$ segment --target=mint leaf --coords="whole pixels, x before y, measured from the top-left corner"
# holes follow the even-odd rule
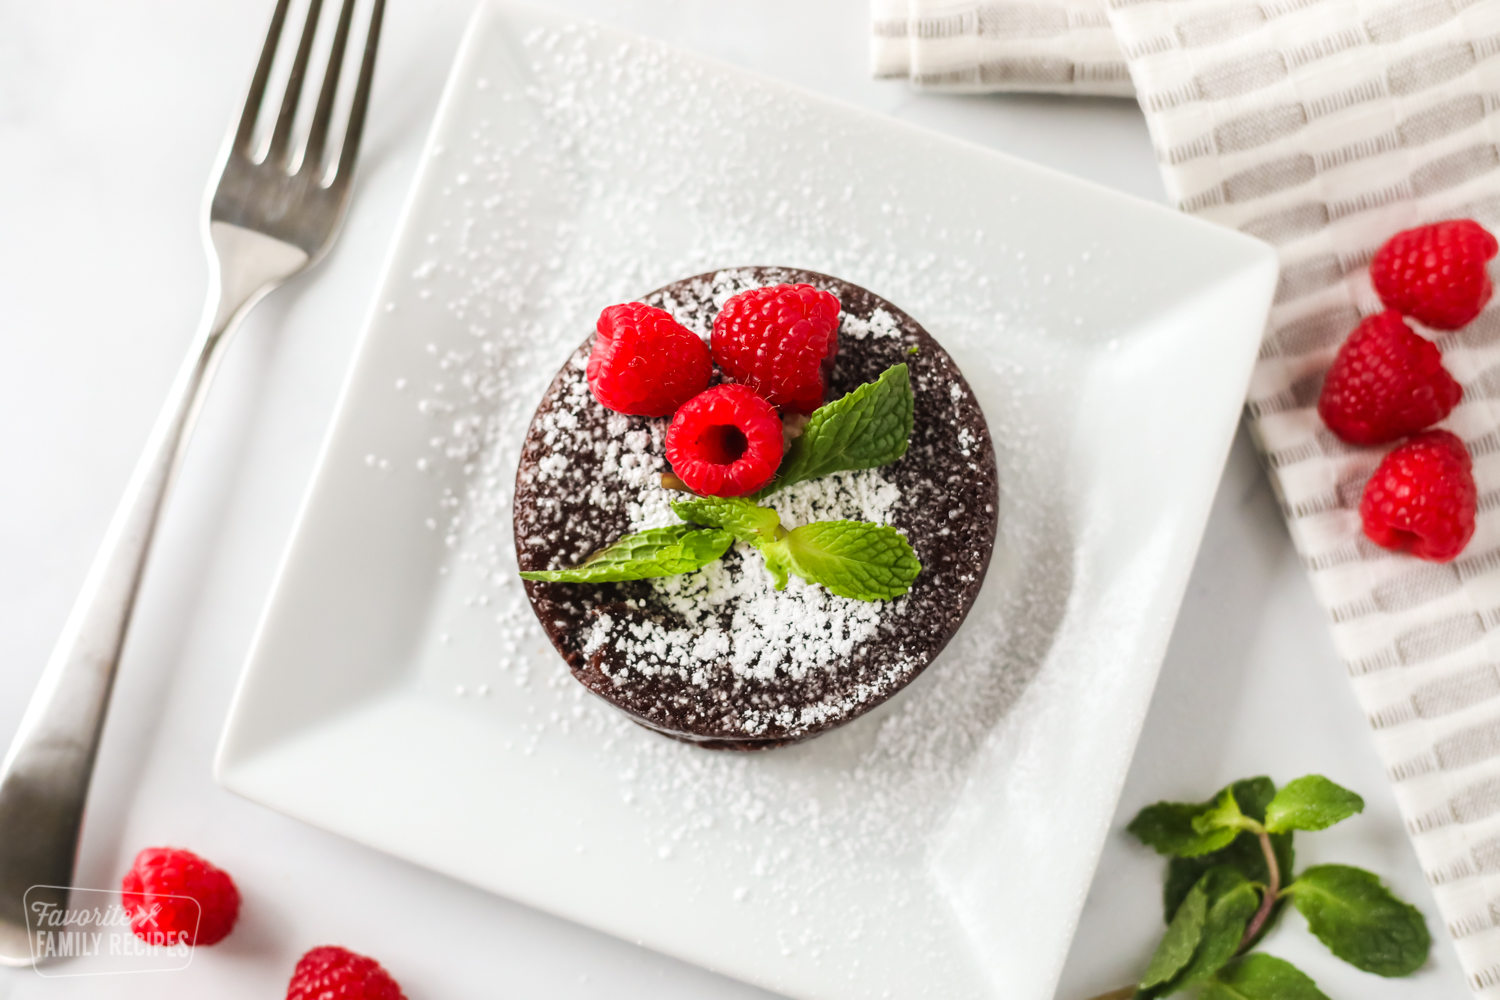
[[[625,581],[680,574],[697,570],[721,557],[733,542],[733,535],[727,530],[695,528],[686,524],[652,529],[626,536],[590,557],[584,563],[568,569],[545,571],[524,571],[519,574],[526,580],[569,583],[596,583]]]
[[[1237,871],[1250,882],[1261,885],[1268,884],[1269,875],[1261,848],[1256,837],[1249,833],[1242,833],[1228,848],[1197,857],[1171,859],[1163,892],[1164,920],[1170,923],[1192,886],[1212,867],[1227,866]],[[1294,854],[1290,834],[1271,835],[1273,850],[1277,857],[1279,870],[1284,873],[1291,870]],[[1250,943],[1255,945],[1276,923],[1289,902],[1284,898],[1274,903],[1270,915]]]
[[[1266,828],[1273,832],[1296,830],[1314,831],[1325,829],[1363,810],[1364,802],[1360,796],[1319,775],[1309,775],[1289,782],[1271,801],[1266,810]]]
[[[921,570],[921,564],[904,536],[891,526],[840,520],[816,522],[793,529],[778,541],[761,545],[768,567],[776,579],[777,590],[785,586],[788,572],[793,572],[812,583],[820,584],[839,596],[868,601],[896,598],[905,593]]]
[[[1317,987],[1313,980],[1288,962],[1270,955],[1258,953],[1249,955],[1223,968],[1203,987],[1198,1000],[1330,1000]]]
[[[673,511],[686,520],[719,528],[736,538],[758,546],[779,590],[784,589],[792,572],[815,584],[820,584],[839,596],[869,601],[895,598],[905,593],[922,568],[905,537],[892,527],[864,522],[842,521],[817,522],[788,531],[781,527],[778,513],[744,498],[703,497],[672,503]]]
[[[1355,867],[1339,865],[1321,865],[1307,869],[1287,889],[1310,929],[1336,956],[1365,971],[1388,977],[1407,975],[1425,963],[1430,945],[1430,936],[1421,913],[1389,892],[1374,874]]]
[[[759,506],[744,497],[725,498],[709,496],[671,503],[672,510],[687,522],[728,530],[737,540],[759,544],[776,541],[780,522],[779,517],[774,509]]]
[[[1189,858],[1208,854],[1228,847],[1240,833],[1240,828],[1220,825],[1216,821],[1201,830],[1197,828],[1199,819],[1211,815],[1224,816],[1231,808],[1238,813],[1238,789],[1245,781],[1224,788],[1213,800],[1203,803],[1183,803],[1159,802],[1142,810],[1127,827],[1127,831],[1162,855]],[[1230,806],[1225,803],[1226,796],[1234,805]]]
[[[1236,831],[1249,829],[1231,787],[1222,790],[1210,809],[1194,817],[1192,823],[1194,831],[1199,834],[1209,834],[1221,829],[1228,829]]]
[[[1172,989],[1181,989],[1207,980],[1236,955],[1248,923],[1260,904],[1260,892],[1238,872],[1228,867],[1217,867],[1208,871],[1199,882],[1209,902],[1200,943],[1190,961],[1171,982]]]
[[[1192,888],[1177,911],[1153,956],[1149,968],[1139,984],[1142,990],[1168,981],[1189,962],[1201,939],[1207,911],[1207,896],[1204,886],[1200,884]]]
[[[1193,857],[1226,848],[1237,836],[1238,831],[1231,829],[1216,829],[1202,834],[1194,829],[1194,820],[1210,811],[1212,804],[1198,804],[1159,802],[1142,810],[1126,829],[1145,844],[1164,856]]]
[[[1163,891],[1164,921],[1170,923],[1178,907],[1190,889],[1207,870],[1221,864],[1232,867],[1253,883],[1268,884],[1269,873],[1260,844],[1254,834],[1244,831],[1223,849],[1194,857],[1172,857]],[[1276,787],[1269,778],[1261,776],[1239,781],[1230,786],[1243,815],[1259,822],[1265,821],[1267,806],[1276,794]],[[1270,838],[1279,869],[1285,879],[1293,869],[1295,856],[1291,833],[1271,834]],[[1276,922],[1287,902],[1283,900],[1274,905],[1271,916],[1258,934],[1257,939]]]
[[[913,424],[913,398],[908,367],[903,363],[888,368],[876,381],[859,386],[848,394],[815,410],[800,436],[793,440],[776,478],[770,486],[760,492],[762,496],[793,483],[813,479],[835,472],[873,468],[894,462],[906,453]]]

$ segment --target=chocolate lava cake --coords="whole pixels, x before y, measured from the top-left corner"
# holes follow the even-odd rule
[[[843,518],[893,524],[910,542],[923,566],[908,593],[894,600],[869,602],[843,598],[794,576],[785,590],[776,591],[760,557],[742,542],[702,570],[676,576],[600,585],[525,581],[533,610],[578,681],[647,728],[712,749],[755,750],[798,742],[850,721],[892,696],[924,669],[950,640],[974,602],[988,567],[997,531],[997,468],[987,424],[968,384],[950,356],[908,315],[869,291],[824,274],[777,267],[743,267],[689,277],[642,297],[706,339],[722,302],[747,288],[802,282],[833,293],[841,303],[838,352],[827,399],[835,399],[902,362],[910,367],[915,423],[906,455],[890,465],[793,484],[764,498],[788,528],[818,520]],[[630,532],[680,523],[668,504],[688,495],[663,488],[665,431],[671,419],[628,416],[606,410],[590,393],[585,370],[594,338],[590,336],[571,356],[546,392],[528,430],[519,464],[514,506],[514,538],[522,571],[571,567]]]

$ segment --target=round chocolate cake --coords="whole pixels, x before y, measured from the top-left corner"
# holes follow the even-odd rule
[[[850,721],[892,696],[921,672],[946,645],[970,609],[984,579],[996,536],[998,495],[995,456],[986,421],[965,379],[947,353],[908,315],[864,288],[814,272],[775,267],[743,267],[690,277],[642,297],[706,339],[723,301],[746,289],[782,283],[807,283],[836,295],[842,305],[836,362],[827,399],[834,400],[901,362],[910,366],[915,421],[906,455],[892,464],[793,484],[763,499],[789,528],[819,520],[846,519],[891,524],[905,535],[923,566],[907,594],[886,602],[840,597],[796,577],[780,592],[752,547],[737,542],[719,561],[685,575],[605,584],[524,583],[539,621],[578,680],[641,724],[672,737],[714,749],[762,749],[798,742]],[[515,494],[513,531],[521,570],[566,569],[631,532],[680,523],[669,503],[687,496],[664,488],[666,418],[627,416],[606,410],[590,393],[585,370],[593,336],[573,353],[544,395],[523,445]]]

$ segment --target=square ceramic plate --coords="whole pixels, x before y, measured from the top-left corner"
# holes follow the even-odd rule
[[[1277,273],[1266,245],[1073,179],[779,86],[656,44],[531,8],[491,2],[477,11],[455,66],[415,189],[309,497],[240,687],[216,765],[224,786],[288,814],[537,907],[798,998],[929,996],[1045,1000],[1054,987],[1121,786],[1235,425]],[[800,746],[755,755],[716,753],[674,743],[636,727],[580,689],[541,634],[515,577],[508,505],[518,446],[541,392],[603,307],[699,271],[745,264],[786,264],[840,275],[892,300],[922,322],[963,367],[995,432],[1001,478],[1000,541],[980,599],[953,644],[905,693],[851,725]]]

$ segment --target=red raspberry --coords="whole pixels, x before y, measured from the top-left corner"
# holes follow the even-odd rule
[[[636,302],[606,307],[597,322],[597,335],[587,366],[587,377],[593,394],[603,406],[620,413],[656,417],[668,415],[708,386],[712,373],[712,359],[702,339],[676,322],[668,312]]]
[[[311,949],[299,960],[287,989],[286,1000],[405,1000],[401,988],[385,969],[372,959],[336,946],[322,946]]]
[[[1475,531],[1476,487],[1471,473],[1472,459],[1462,441],[1450,432],[1437,430],[1417,435],[1386,455],[1366,485],[1359,508],[1365,534],[1380,546],[1437,562],[1452,561],[1463,549]]]
[[[1460,400],[1463,390],[1443,366],[1440,351],[1432,342],[1411,330],[1396,311],[1387,311],[1364,319],[1340,348],[1326,376],[1318,404],[1319,414],[1334,433],[1349,443],[1367,445],[1389,442],[1427,427],[1446,417]]]
[[[1495,237],[1472,219],[1444,221],[1396,233],[1376,252],[1371,264],[1371,280],[1385,306],[1409,315],[1430,328],[1441,330],[1456,330],[1475,318],[1492,296],[1493,286],[1485,265],[1500,249]]]
[[[668,429],[665,442],[666,456],[675,474],[692,490],[700,495],[739,496],[758,491],[774,477],[783,455],[783,427],[774,408],[747,386],[724,383],[699,394],[679,408]]]
[[[713,358],[731,378],[756,390],[774,405],[809,413],[821,406],[838,349],[837,332],[841,304],[835,296],[806,284],[782,285],[747,290],[727,300],[715,318],[712,336]]]
[[[146,848],[136,856],[133,866],[122,879],[123,907],[130,916],[132,929],[136,936],[152,944],[213,945],[228,935],[236,922],[240,905],[240,894],[227,873],[189,851],[173,848]]]

